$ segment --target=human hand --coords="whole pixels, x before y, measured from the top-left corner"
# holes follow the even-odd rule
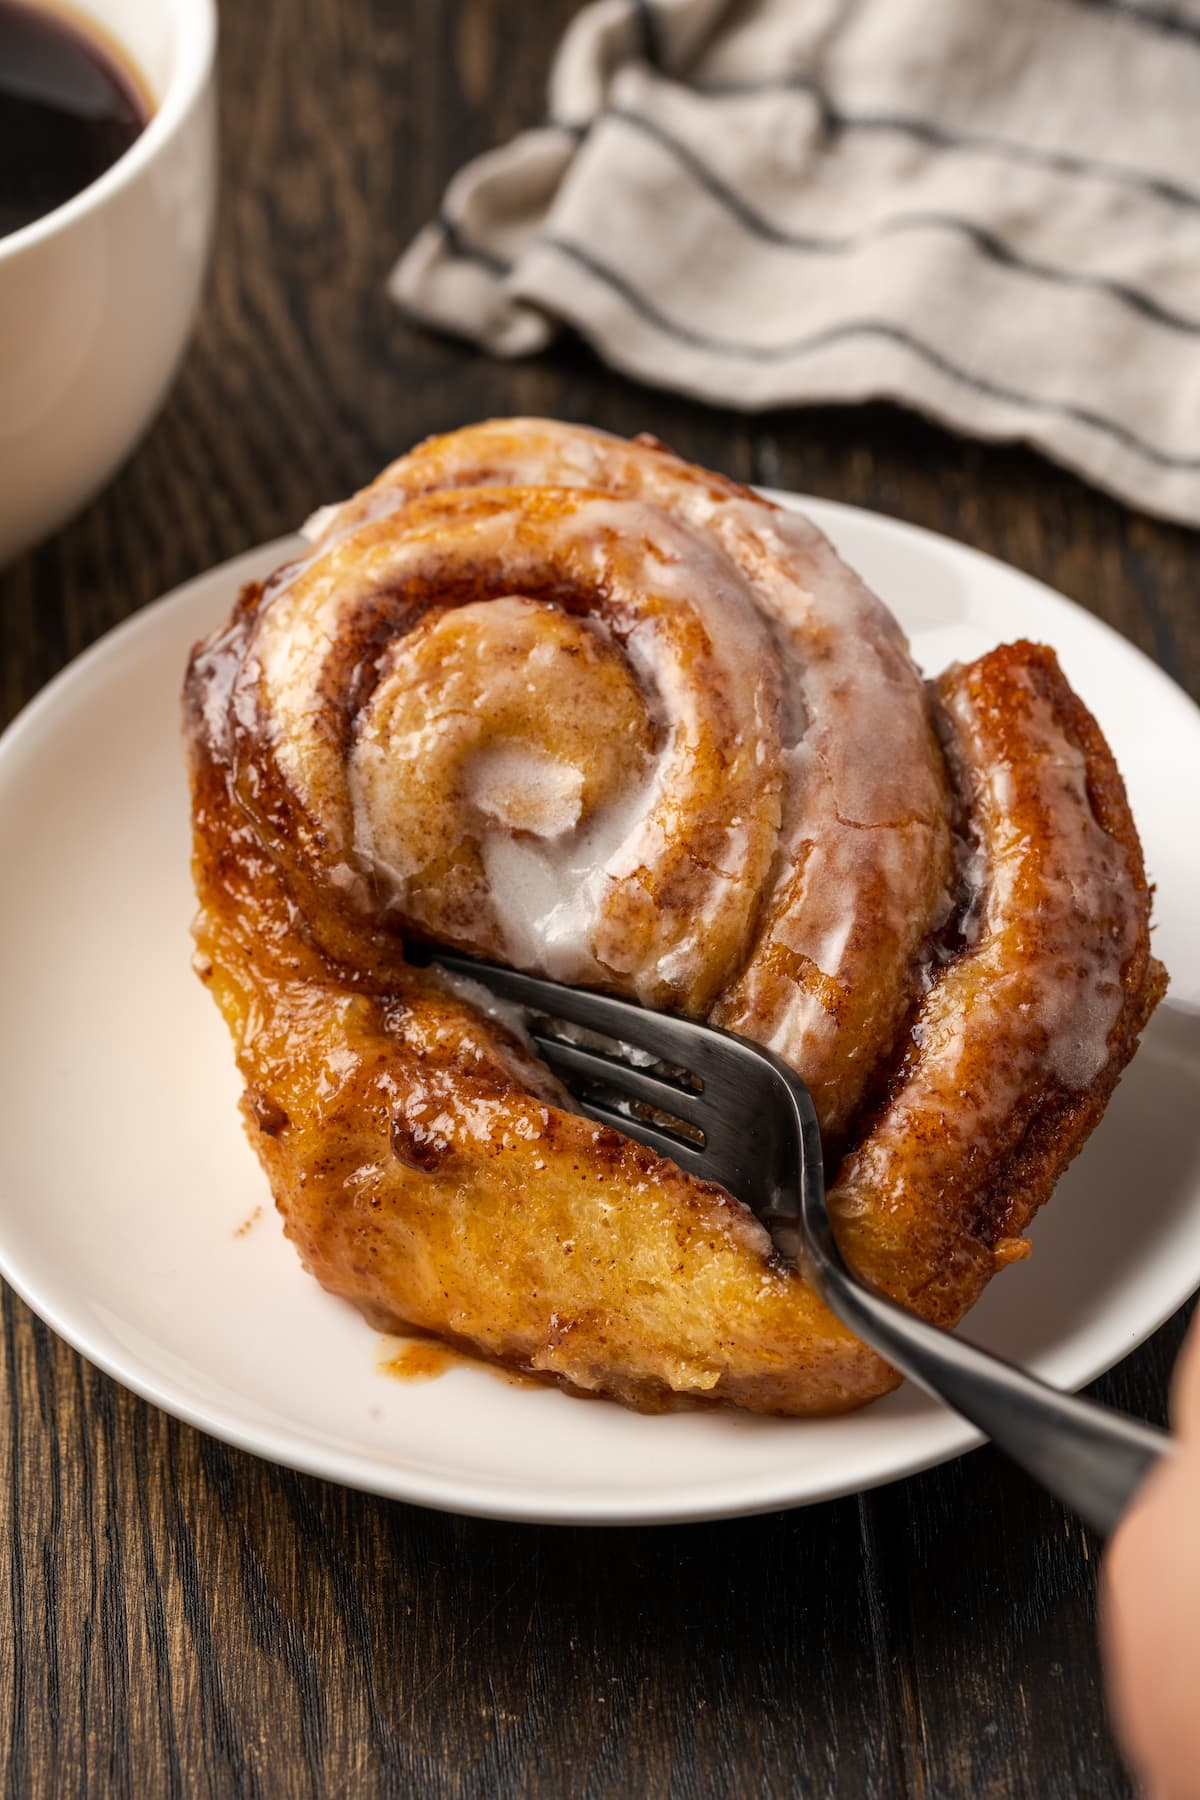
[[[1173,1410],[1178,1452],[1155,1469],[1110,1543],[1105,1562],[1101,1622],[1111,1709],[1124,1751],[1149,1800],[1196,1800],[1200,1793],[1200,1318],[1198,1314],[1176,1369]]]

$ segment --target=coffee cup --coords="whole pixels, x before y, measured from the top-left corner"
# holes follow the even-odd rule
[[[106,171],[63,204],[0,238],[0,564],[31,545],[67,519],[111,477],[149,425],[166,395],[194,321],[211,239],[215,188],[215,0],[83,0],[72,9],[81,32],[91,28],[126,55],[147,86],[153,111],[142,131]]]

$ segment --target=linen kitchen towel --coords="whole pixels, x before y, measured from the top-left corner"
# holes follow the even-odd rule
[[[576,328],[613,365],[645,381],[746,410],[889,397],[976,437],[1024,440],[1139,507],[1200,524],[1200,9],[1138,0],[596,0],[573,19],[552,67],[547,122],[467,166],[394,272],[391,292],[414,316],[510,357],[537,352],[561,324]]]

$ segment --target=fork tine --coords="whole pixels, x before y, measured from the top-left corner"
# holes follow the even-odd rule
[[[653,1126],[614,1108],[589,1100],[576,1099],[581,1112],[598,1123],[612,1128],[623,1136],[634,1139],[678,1166],[686,1172],[705,1180],[714,1179],[706,1164],[705,1151]]]
[[[633,1002],[574,987],[454,953],[407,946],[412,961],[443,966],[534,1015],[524,1021],[536,1054],[563,1078],[580,1113],[648,1147],[689,1174],[726,1189],[756,1212],[772,1231],[796,1218],[801,1185],[821,1182],[819,1139],[811,1100],[801,1081],[773,1052],[712,1026],[654,1011]],[[703,1147],[638,1114],[641,1105],[703,1131]],[[556,1019],[610,1041],[611,1050],[553,1032]],[[804,1132],[804,1155],[789,1126],[792,1092]],[[665,1066],[651,1073],[638,1065],[648,1059]],[[794,1250],[776,1239],[787,1256]]]
[[[630,1013],[636,1013],[636,1047],[685,1069],[696,1067],[695,1026],[588,989],[567,988],[558,983],[438,949],[430,960],[477,982],[503,998],[551,1017],[560,1018],[622,1042],[631,1035]]]
[[[630,1099],[703,1128],[707,1109],[703,1097],[602,1052],[532,1030],[531,1035],[543,1059],[569,1083],[571,1077],[602,1081]]]

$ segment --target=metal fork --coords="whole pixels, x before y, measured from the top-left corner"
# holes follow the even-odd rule
[[[796,1072],[768,1050],[730,1033],[604,995],[437,950],[430,959],[524,1010],[527,1030],[539,1055],[569,1089],[583,1113],[667,1156],[685,1171],[722,1186],[753,1209],[786,1254],[794,1255],[829,1309],[857,1336],[913,1381],[964,1417],[1103,1536],[1111,1533],[1154,1463],[1172,1448],[1169,1435],[1142,1422],[1059,1390],[993,1354],[933,1326],[889,1299],[852,1270],[838,1246],[826,1204],[819,1128],[809,1092]]]

